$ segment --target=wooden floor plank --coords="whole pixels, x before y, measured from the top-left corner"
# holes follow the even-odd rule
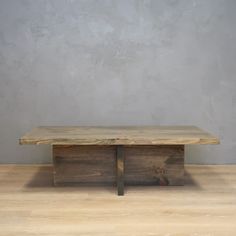
[[[115,194],[116,188],[111,186],[73,187],[53,187],[52,169],[51,165],[0,165],[0,236],[39,235],[61,236],[66,235],[96,235],[100,236],[107,235],[138,236],[149,235],[196,235],[213,236],[236,235],[236,166],[202,166],[190,165],[185,167],[185,186],[126,186],[127,194],[121,198]]]

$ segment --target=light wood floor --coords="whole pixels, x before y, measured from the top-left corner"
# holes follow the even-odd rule
[[[201,235],[207,236],[216,235],[236,235],[236,166],[186,166],[186,185],[182,187],[162,187],[152,186],[126,187],[125,197],[116,196],[116,188],[100,186],[92,187],[52,187],[51,166],[38,166],[0,165],[0,236],[18,235],[51,235],[55,236],[70,235],[85,235],[114,236],[119,235],[132,236],[177,235],[181,236],[190,235],[196,236]]]

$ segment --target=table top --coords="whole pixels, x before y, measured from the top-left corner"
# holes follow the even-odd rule
[[[19,139],[20,144],[40,144],[63,145],[168,145],[201,144],[219,144],[219,139],[197,127],[193,126],[109,126],[103,127],[89,126],[42,126],[33,129]]]

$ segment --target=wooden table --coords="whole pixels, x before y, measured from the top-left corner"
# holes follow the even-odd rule
[[[54,185],[83,184],[113,184],[117,183],[118,195],[124,195],[124,184],[137,185],[137,184],[154,185],[184,185],[184,145],[191,144],[219,144],[219,139],[208,133],[194,126],[151,126],[95,127],[67,126],[68,127],[54,126],[42,126],[34,129],[20,138],[20,144],[49,144],[53,146]]]

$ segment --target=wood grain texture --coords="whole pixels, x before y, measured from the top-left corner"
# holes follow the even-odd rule
[[[41,144],[64,145],[135,145],[147,145],[190,144],[219,144],[219,139],[212,135],[194,126],[142,126],[134,127],[136,126],[110,127],[82,127],[78,126],[58,127],[48,127],[39,127],[34,129],[20,138],[20,144]]]
[[[169,185],[175,186],[176,185],[184,185],[184,145],[163,145],[159,146],[129,146],[124,147],[125,163],[125,185],[160,185],[164,186]]]
[[[54,184],[57,185],[80,184],[108,184],[115,185],[116,179],[116,146],[82,146],[74,145],[72,146],[54,145],[53,148],[54,180]]]
[[[88,184],[109,184],[114,186],[116,178],[117,177],[118,194],[122,195],[123,193],[124,185],[151,185],[183,185],[184,177],[184,145],[144,146],[99,146],[69,145],[65,146],[61,145],[54,145],[53,148],[54,172],[54,181],[55,185]]]
[[[73,236],[77,235],[90,236],[168,236],[236,236],[236,165],[221,166],[195,165],[185,165],[185,185],[181,187],[131,186],[126,186],[126,194],[123,198],[116,196],[116,189],[112,186],[61,187],[55,188],[52,181],[52,167],[48,165],[0,165],[0,236],[34,236],[38,235],[49,236]]]

